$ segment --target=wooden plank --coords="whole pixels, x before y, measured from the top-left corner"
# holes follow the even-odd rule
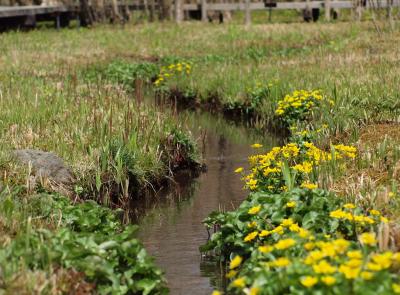
[[[250,10],[263,10],[268,9],[287,10],[291,9],[300,10],[306,9],[307,5],[309,5],[309,8],[325,8],[325,1],[310,1],[309,3],[303,2],[277,2],[265,5],[263,2],[250,3]],[[228,11],[245,10],[246,8],[245,3],[207,3],[207,10]],[[335,8],[340,9],[349,9],[354,7],[352,1],[345,0],[347,1],[330,1],[330,10]],[[199,6],[195,4],[184,4],[184,10],[198,10]],[[387,0],[381,0],[378,5],[375,2],[375,7],[386,8],[387,6]],[[400,7],[400,1],[394,1],[392,7]],[[366,8],[370,8],[370,4],[368,1]]]
[[[0,6],[0,17],[14,17],[32,15],[37,15],[54,13],[67,12],[71,10],[67,7],[63,6],[11,6],[13,7]]]

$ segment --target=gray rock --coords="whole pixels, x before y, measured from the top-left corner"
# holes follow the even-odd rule
[[[28,165],[31,163],[34,173],[36,177],[46,178],[55,182],[60,185],[64,185],[68,186],[74,183],[74,176],[70,168],[64,164],[63,160],[55,154],[51,152],[46,152],[38,150],[28,149],[21,150],[17,150],[12,153],[15,159],[23,164]]]

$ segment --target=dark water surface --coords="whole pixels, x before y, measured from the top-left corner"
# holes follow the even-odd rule
[[[249,146],[255,142],[262,143],[267,148],[278,143],[273,137],[257,135],[251,129],[228,122],[222,118],[203,113],[183,113],[178,116],[192,131],[196,138],[201,134],[204,138],[199,145],[203,147],[203,157],[207,166],[207,171],[194,180],[178,179],[176,184],[167,193],[163,192],[159,193],[159,201],[152,206],[139,221],[140,227],[139,239],[144,243],[147,250],[155,259],[158,266],[165,272],[171,294],[196,294],[203,295],[211,293],[220,275],[215,263],[204,261],[201,257],[198,247],[207,241],[208,235],[202,221],[211,212],[217,210],[231,210],[238,206],[246,196],[240,176],[232,172],[238,167],[247,165],[247,157],[254,152]]]

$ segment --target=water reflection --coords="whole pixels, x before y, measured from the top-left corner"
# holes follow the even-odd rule
[[[153,203],[151,210],[146,210],[146,214],[140,219],[140,230],[139,237],[150,254],[155,257],[157,263],[165,272],[171,294],[210,294],[215,286],[221,287],[224,282],[221,278],[221,269],[217,267],[215,262],[202,259],[199,250],[199,246],[205,243],[208,237],[207,232],[202,224],[202,220],[211,212],[217,210],[231,210],[238,206],[247,194],[242,188],[240,176],[233,173],[236,168],[247,164],[247,158],[251,153],[250,144],[254,143],[256,138],[267,146],[277,143],[273,138],[267,136],[261,137],[250,130],[219,118],[207,114],[197,113],[186,114],[182,113],[180,119],[187,124],[195,136],[206,133],[202,154],[209,169],[198,178],[189,182],[179,178],[173,189],[167,195],[158,194],[160,202]]]

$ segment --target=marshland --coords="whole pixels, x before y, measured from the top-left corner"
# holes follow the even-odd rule
[[[182,23],[134,20],[123,25],[98,23],[90,27],[76,27],[58,30],[45,26],[29,31],[7,31],[0,34],[0,263],[1,293],[8,294],[395,294],[400,293],[400,229],[399,225],[400,129],[400,24],[395,17],[390,23],[382,17],[367,12],[362,21],[353,21],[344,12],[341,21],[303,23],[296,13],[278,13],[269,24],[265,13],[253,13],[253,25],[243,26],[243,14],[235,13],[231,22],[221,24],[186,21]]]

